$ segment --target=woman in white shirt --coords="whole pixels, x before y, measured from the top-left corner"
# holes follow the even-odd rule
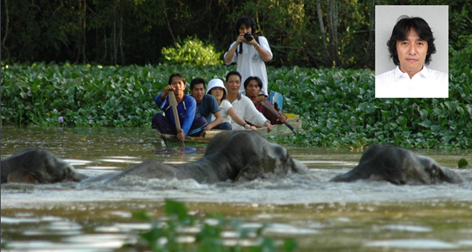
[[[226,88],[222,80],[218,79],[212,79],[208,84],[208,88],[207,93],[215,97],[217,101],[224,123],[230,123],[231,125],[232,120],[247,129],[257,130],[255,126],[251,126],[239,117],[229,101],[226,98],[227,93]],[[216,119],[212,114],[212,120]]]

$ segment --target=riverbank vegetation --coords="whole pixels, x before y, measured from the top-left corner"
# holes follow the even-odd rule
[[[396,144],[412,148],[467,149],[472,147],[472,72],[466,72],[450,74],[448,99],[374,99],[374,73],[368,70],[320,69],[293,67],[269,68],[270,90],[276,91],[284,95],[284,111],[301,115],[304,130],[297,135],[274,140],[302,146],[336,147],[347,146],[357,148],[379,142]],[[192,78],[199,77],[209,80],[214,77],[223,78],[234,67],[165,65],[127,66],[121,67],[115,66],[56,64],[45,64],[40,63],[31,65],[2,65],[1,108],[1,125],[55,127],[149,127],[152,116],[159,111],[152,100],[161,91],[168,81],[168,76],[175,71],[182,73],[189,82]]]

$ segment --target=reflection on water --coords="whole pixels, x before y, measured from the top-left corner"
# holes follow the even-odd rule
[[[356,165],[361,153],[344,150],[293,148],[286,146],[291,154],[309,167],[312,171],[306,176],[297,175],[277,180],[258,180],[246,183],[199,184],[192,180],[181,180],[163,181],[156,179],[129,178],[123,181],[107,184],[93,183],[89,184],[67,183],[48,185],[6,184],[1,187],[1,204],[2,252],[6,246],[12,251],[124,251],[141,251],[136,246],[139,232],[149,230],[151,223],[137,222],[131,218],[133,211],[144,211],[153,218],[160,219],[164,217],[163,200],[169,198],[185,201],[191,213],[203,218],[212,213],[221,213],[228,217],[241,219],[245,228],[257,229],[263,227],[263,235],[276,238],[296,238],[301,251],[472,251],[472,188],[470,183],[455,185],[445,184],[421,186],[396,186],[386,182],[372,181],[361,181],[353,183],[332,183],[327,181],[336,175],[347,171]],[[46,148],[73,165],[81,172],[91,176],[122,170],[147,159],[156,159],[174,165],[195,161],[203,156],[204,148],[198,148],[188,152],[175,148],[165,148],[151,129],[26,129],[2,128],[1,141],[2,158],[29,147]],[[440,151],[421,151],[421,153],[430,156],[446,167],[455,167],[461,157],[471,158],[472,150],[452,152]],[[226,245],[233,247],[236,243],[250,245],[255,243],[253,239],[240,239],[237,232],[227,231],[222,234]],[[193,242],[199,227],[183,231],[182,242]],[[463,176],[472,181],[472,170],[459,170]]]
[[[367,243],[366,246],[377,247],[403,248],[408,249],[435,249],[433,250],[442,249],[455,249],[460,247],[456,245],[438,240],[426,239],[399,239],[397,240],[392,240],[372,241]]]

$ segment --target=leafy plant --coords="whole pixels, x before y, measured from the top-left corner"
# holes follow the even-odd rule
[[[176,47],[162,48],[162,56],[165,63],[174,64],[179,64],[196,66],[205,65],[221,65],[222,62],[220,58],[221,53],[216,52],[213,45],[206,45],[200,40],[196,38],[188,38],[181,42],[177,43]]]
[[[241,228],[241,222],[238,220],[229,221],[219,215],[211,216],[210,218],[217,221],[215,225],[201,220],[197,220],[194,216],[188,215],[187,210],[184,203],[178,202],[171,200],[165,200],[165,208],[168,218],[164,223],[148,218],[144,212],[139,212],[133,213],[133,218],[144,221],[150,221],[152,224],[151,230],[141,233],[140,237],[152,251],[199,251],[203,252],[212,251],[228,252],[245,251],[249,251],[253,252],[260,251],[265,251],[269,252],[274,251],[293,251],[298,247],[297,243],[292,239],[286,240],[280,250],[278,250],[274,240],[270,238],[265,238],[260,235],[263,228],[255,230]],[[239,244],[231,247],[224,245],[221,233],[228,229],[232,230],[240,235],[238,236],[244,239],[248,238],[248,233],[258,234],[257,240],[258,246],[241,247]],[[179,241],[179,237],[186,235],[182,230],[191,227],[195,227],[201,229],[195,236],[195,242],[191,244],[185,244]]]
[[[466,159],[463,158],[459,160],[458,163],[458,168],[464,168],[468,166],[469,164]]]
[[[449,49],[451,55],[450,64],[451,72],[464,72],[471,76],[472,74],[472,35],[460,35],[457,43],[458,49],[454,49],[450,44]]]

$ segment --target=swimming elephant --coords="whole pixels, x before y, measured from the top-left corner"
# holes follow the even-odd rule
[[[304,173],[308,170],[306,166],[291,157],[283,146],[271,143],[255,132],[246,132],[228,131],[217,134],[209,144],[206,152],[203,158],[191,163],[175,166],[168,165],[156,160],[147,160],[140,164],[134,166],[118,174],[107,174],[97,177],[88,179],[83,182],[104,181],[113,181],[131,175],[148,178],[171,179],[193,179],[200,183],[213,183],[225,181],[247,181],[259,178],[278,177],[283,177],[293,172],[298,173]]]
[[[368,179],[385,180],[395,184],[419,183],[422,184],[432,184],[441,182],[458,183],[462,183],[466,181],[458,174],[452,170],[442,167],[434,160],[428,157],[416,154],[408,149],[388,144],[377,144],[369,147],[362,155],[358,165],[348,172],[337,176],[330,180],[336,182],[350,182],[361,179]]]
[[[86,176],[75,171],[73,166],[56,157],[53,153],[45,149],[26,149],[8,158],[1,160],[1,183],[15,182],[30,183],[51,183],[73,181],[77,182],[86,178]]]
[[[131,167],[124,171],[85,179],[85,176],[75,172],[71,166],[62,161],[46,150],[30,150],[19,153],[2,161],[2,183],[4,183],[4,172],[3,167],[5,163],[9,169],[5,171],[5,177],[11,176],[12,172],[18,170],[22,176],[29,175],[36,179],[38,183],[50,183],[68,181],[72,178],[77,179],[73,181],[82,180],[83,183],[100,181],[102,182],[115,181],[127,176],[139,176],[145,178],[156,178],[168,180],[175,179],[193,179],[200,183],[214,183],[224,181],[247,181],[259,178],[278,177],[283,177],[293,172],[298,173],[303,173],[307,172],[307,167],[290,156],[284,147],[271,143],[255,132],[241,132],[229,131],[218,134],[210,143],[209,148],[203,158],[191,163],[175,166],[168,165],[156,160],[148,160]],[[12,161],[27,155],[36,155],[38,159],[42,159],[41,164],[27,157],[21,163]],[[39,179],[35,177],[46,177],[49,179]]]

